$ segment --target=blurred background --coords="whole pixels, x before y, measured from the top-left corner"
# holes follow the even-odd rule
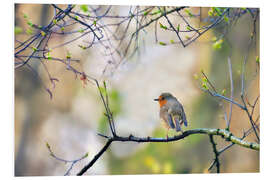
[[[231,27],[227,36],[233,46],[231,49],[226,41],[219,45],[213,40],[223,34],[223,27],[212,29],[186,48],[178,44],[163,46],[155,42],[154,29],[151,25],[148,29],[148,33],[143,35],[145,45],[139,56],[132,57],[111,74],[110,69],[104,73],[107,63],[103,55],[96,46],[83,52],[77,44],[72,44],[56,49],[51,54],[56,57],[66,56],[62,52],[69,51],[74,58],[82,60],[78,67],[86,73],[98,79],[107,81],[110,98],[110,105],[115,118],[115,124],[117,133],[122,136],[134,135],[139,136],[166,137],[166,131],[159,118],[159,106],[153,99],[158,97],[162,92],[171,92],[183,104],[189,124],[184,130],[199,128],[225,128],[224,112],[220,103],[217,99],[200,90],[201,86],[196,77],[201,77],[201,69],[206,73],[219,92],[226,90],[226,96],[230,97],[230,84],[227,58],[232,50],[232,61],[235,92],[235,100],[240,103],[240,82],[241,64],[246,54],[247,42],[252,31],[253,23],[249,15],[245,15]],[[88,157],[76,164],[70,174],[76,174],[84,167],[105,144],[105,139],[97,135],[97,133],[110,134],[104,113],[104,108],[95,85],[90,82],[84,87],[80,79],[71,72],[66,70],[63,64],[52,61],[45,63],[51,75],[59,80],[52,92],[52,100],[42,86],[51,85],[42,66],[37,61],[32,60],[32,65],[40,75],[40,80],[25,68],[16,69],[15,76],[15,176],[40,176],[63,175],[70,166],[53,158],[46,147],[46,141],[50,144],[52,150],[57,156],[67,160],[77,159],[88,152]],[[92,175],[101,174],[157,174],[206,173],[214,157],[212,146],[209,141],[209,137],[205,135],[193,135],[182,140],[170,143],[128,143],[114,142],[109,149],[94,165],[86,174]],[[221,166],[221,172],[227,173],[242,172],[259,172],[259,152],[244,148],[235,145],[220,156]],[[25,13],[36,24],[47,25],[53,15],[53,10],[50,5],[34,4],[15,4],[15,40],[25,41],[29,35],[29,29],[24,17]],[[257,22],[256,47],[251,50],[248,59],[246,69],[246,89],[249,100],[253,102],[259,94],[259,68],[255,59],[259,54],[259,22]],[[231,131],[236,137],[241,137],[244,131],[250,128],[250,123],[245,112],[241,111],[239,107],[233,106],[231,125]],[[158,31],[159,40],[166,40],[177,37],[173,33],[169,34],[165,31]],[[130,7],[124,6],[115,6],[114,13],[123,13]],[[219,150],[229,144],[216,136]],[[53,37],[50,44],[58,44],[67,40]],[[210,8],[202,8],[202,15],[206,16]],[[255,142],[255,137],[252,133],[246,140]],[[259,106],[257,106],[254,113],[255,117],[259,116]],[[229,104],[225,102],[225,110],[229,113]],[[199,8],[190,8],[192,12],[197,12]],[[174,136],[175,132],[171,130],[168,136]],[[216,172],[214,168],[209,172]]]

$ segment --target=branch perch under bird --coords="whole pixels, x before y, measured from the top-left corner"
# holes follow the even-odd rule
[[[260,145],[256,143],[245,141],[233,135],[230,131],[223,129],[221,129],[199,128],[201,129],[196,129],[184,131],[182,134],[173,137],[165,138],[144,137],[136,137],[132,135],[128,136],[129,137],[113,136],[108,136],[101,134],[97,134],[107,139],[107,143],[105,145],[94,157],[77,175],[79,176],[84,174],[87,170],[91,168],[93,165],[102,155],[108,149],[112,142],[116,141],[125,142],[136,142],[140,143],[159,142],[170,142],[177,141],[194,134],[199,134],[214,135],[219,136],[228,141],[243,147],[259,151],[260,149]]]

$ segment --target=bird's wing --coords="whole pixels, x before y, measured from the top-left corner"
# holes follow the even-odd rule
[[[176,103],[172,106],[175,107],[171,110],[172,114],[181,116],[178,118],[180,119],[178,119],[181,124],[184,123],[185,127],[186,126],[188,125],[185,112],[184,111],[183,106],[177,101],[174,102]]]
[[[167,118],[168,116],[167,120],[169,125],[173,130],[175,127],[175,125],[173,121],[172,115],[168,113],[168,114]]]
[[[181,131],[180,120],[180,116],[178,115],[171,115],[174,123],[175,123],[175,128],[177,132],[180,131]]]
[[[179,113],[176,113],[173,109],[169,108],[168,110],[168,114],[170,115],[172,123],[173,123],[175,128],[177,132],[180,131],[181,131],[180,121],[180,117]]]
[[[164,107],[160,109],[160,115],[161,119],[163,119],[167,126],[173,129],[175,128],[175,126],[173,122],[171,114],[169,113],[167,108]]]

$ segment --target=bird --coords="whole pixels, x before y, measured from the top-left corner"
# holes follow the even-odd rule
[[[160,106],[160,114],[159,112],[160,118],[166,123],[164,123],[167,129],[167,140],[168,138],[168,132],[170,128],[173,129],[177,130],[175,131],[177,132],[181,131],[183,133],[181,126],[183,123],[187,128],[188,123],[186,118],[186,114],[185,113],[182,104],[177,100],[178,99],[171,94],[172,93],[164,92],[158,98],[154,99],[154,101],[158,101]]]

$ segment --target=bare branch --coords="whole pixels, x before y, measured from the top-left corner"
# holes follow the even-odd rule
[[[112,142],[112,139],[108,139],[108,140],[104,147],[100,150],[98,154],[94,156],[94,157],[81,171],[76,175],[79,176],[80,176],[84,174],[88,169],[92,167],[97,160],[101,157],[104,152],[108,149]]]
[[[232,68],[231,59],[232,58],[228,57],[228,65],[230,78],[231,92],[231,99],[233,102],[234,90],[233,81],[232,72]],[[229,121],[228,119],[227,129],[231,128],[230,127],[230,125],[232,114],[232,101],[230,104]]]
[[[212,145],[213,151],[215,155],[215,159],[213,164],[216,164],[217,172],[218,173],[220,173],[220,163],[218,158],[219,156],[219,152],[217,151],[216,144],[214,141],[213,135],[209,135],[210,141]],[[208,170],[210,170],[213,166],[214,165],[211,165]]]
[[[101,150],[88,164],[88,165],[83,168],[77,175],[83,175],[96,161],[108,148],[113,141],[128,142],[148,143],[151,142],[170,142],[177,141],[194,134],[200,134],[215,135],[219,136],[227,141],[229,141],[240,146],[258,151],[260,149],[260,145],[256,143],[244,141],[241,139],[233,135],[230,131],[223,129],[214,129],[203,128],[199,129],[194,129],[185,131],[181,134],[173,137],[165,138],[142,137],[136,137],[132,135],[128,136],[129,137],[114,136],[112,137],[100,134],[99,135],[109,140],[107,142],[106,144]]]

